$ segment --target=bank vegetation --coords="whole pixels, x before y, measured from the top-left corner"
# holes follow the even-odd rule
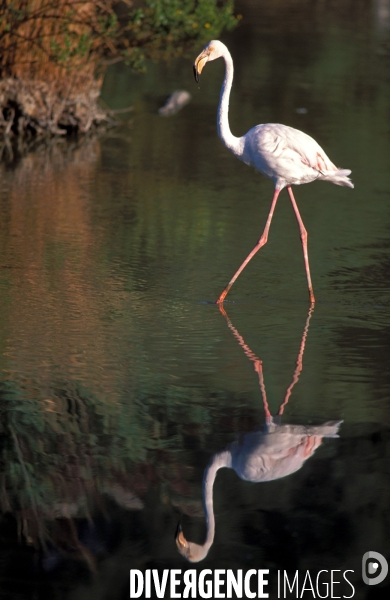
[[[182,54],[190,45],[218,36],[222,30],[234,27],[237,21],[233,14],[233,0],[147,0],[129,1],[101,0],[94,2],[75,0],[0,0],[0,133],[6,136],[63,135],[76,132],[86,132],[100,124],[113,121],[113,113],[98,102],[105,69],[113,61],[124,60],[132,69],[144,70],[146,58],[165,59]]]

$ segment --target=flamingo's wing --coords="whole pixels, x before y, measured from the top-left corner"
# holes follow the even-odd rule
[[[331,161],[324,151],[315,140],[308,135],[296,129],[280,124],[264,124],[253,127],[243,138],[245,142],[242,160],[258,169],[262,173],[274,180],[276,185],[281,189],[287,185],[307,183],[315,179],[326,180],[338,185],[354,187],[348,176],[352,172],[347,169],[338,169]]]
[[[283,148],[283,153],[291,158],[293,152],[295,160],[298,160],[305,165],[317,170],[322,173],[328,171],[334,171],[338,169],[331,161],[319,144],[313,138],[301,131],[287,126],[280,125],[276,127],[275,132],[280,139],[278,145]]]
[[[247,162],[254,165],[267,175],[272,177],[274,171],[278,174],[283,165],[288,165],[294,170],[304,166],[314,169],[320,173],[338,170],[315,140],[308,135],[296,129],[280,124],[265,124],[254,127],[247,135],[250,156]]]

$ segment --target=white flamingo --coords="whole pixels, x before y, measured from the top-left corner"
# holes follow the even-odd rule
[[[299,130],[280,124],[262,124],[254,127],[241,137],[236,137],[231,133],[228,119],[229,99],[233,78],[233,62],[229,50],[220,40],[212,40],[207,44],[194,63],[194,74],[197,82],[206,63],[221,57],[225,60],[225,75],[221,91],[217,117],[218,135],[226,147],[243,162],[254,167],[274,181],[275,189],[271,206],[263,233],[253,249],[241,265],[217,300],[217,304],[222,303],[234,282],[257,251],[267,242],[270,225],[280,191],[286,186],[289,194],[300,230],[309,294],[311,303],[315,302],[309,266],[307,243],[307,234],[294,197],[291,186],[303,184],[318,180],[328,181],[341,186],[354,187],[348,176],[352,171],[345,169],[338,169],[330,160],[324,151],[313,138]]]
[[[318,426],[284,425],[279,422],[302,369],[302,360],[312,309],[310,308],[302,337],[300,348],[292,381],[278,410],[277,417],[272,417],[268,405],[264,383],[261,360],[254,354],[234,327],[222,306],[219,307],[234,335],[248,357],[254,364],[254,368],[258,375],[266,418],[266,422],[263,430],[243,434],[224,451],[214,455],[205,470],[203,480],[203,503],[206,522],[206,539],[202,545],[186,540],[180,524],[176,536],[176,543],[179,551],[189,562],[198,562],[206,557],[213,542],[215,531],[215,521],[213,503],[213,486],[218,470],[223,467],[232,468],[241,479],[252,482],[264,482],[281,478],[298,471],[320,445],[324,437],[338,437],[338,429],[342,421],[330,421]]]

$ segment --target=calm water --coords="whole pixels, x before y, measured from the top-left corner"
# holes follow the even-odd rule
[[[202,545],[206,531],[202,505],[202,478],[205,467],[238,437],[230,452],[285,458],[286,467],[295,460],[295,474],[258,484],[240,479],[232,469],[220,470],[214,484],[215,535],[207,556],[195,568],[270,569],[270,596],[276,598],[276,570],[315,574],[321,569],[350,570],[356,598],[380,598],[389,585],[365,586],[361,578],[361,555],[372,549],[389,558],[390,436],[390,240],[390,4],[387,0],[289,1],[245,2],[236,5],[244,17],[240,28],[223,38],[232,52],[236,67],[231,102],[231,129],[238,136],[258,122],[280,122],[302,129],[317,139],[338,166],[351,169],[355,190],[318,182],[296,189],[296,197],[307,229],[316,306],[310,315],[298,229],[285,191],[280,198],[267,243],[232,287],[223,316],[213,302],[262,232],[272,195],[272,183],[231,156],[216,137],[215,115],[223,72],[221,61],[207,65],[198,88],[192,78],[191,59],[150,66],[146,75],[133,75],[119,64],[108,72],[102,96],[113,109],[134,105],[131,120],[100,139],[41,148],[11,163],[5,149],[1,168],[0,305],[0,451],[0,598],[120,599],[129,597],[129,568],[188,568],[173,539],[179,520],[186,538]],[[174,89],[189,89],[193,101],[173,118],[158,117],[157,110]],[[280,427],[264,429],[266,400],[273,416],[284,401]],[[327,421],[340,422],[338,438],[321,428]],[[351,595],[351,587],[338,585],[334,595]]]

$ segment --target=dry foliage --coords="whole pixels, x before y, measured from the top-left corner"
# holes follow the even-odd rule
[[[96,78],[95,73],[98,62],[107,51],[114,55],[116,51],[110,40],[117,27],[117,22],[112,1],[88,2],[77,0],[0,0],[0,107],[0,129],[3,133],[62,134],[76,130],[86,132],[93,126],[110,119],[106,111],[98,103],[102,77]]]

